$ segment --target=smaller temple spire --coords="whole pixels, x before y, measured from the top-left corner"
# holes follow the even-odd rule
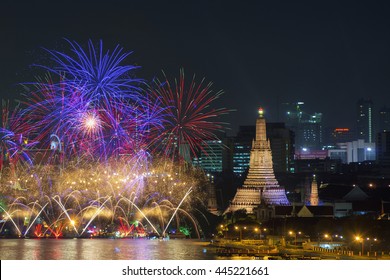
[[[316,175],[314,173],[311,186],[310,203],[311,206],[318,206],[319,202],[318,193],[318,187],[316,179]]]

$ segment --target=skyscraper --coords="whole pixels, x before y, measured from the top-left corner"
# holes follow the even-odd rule
[[[232,170],[233,166],[232,161],[233,141],[232,137],[227,137],[224,135],[219,135],[219,140],[207,140],[202,143],[202,150],[198,152],[198,156],[193,158],[192,165],[200,167],[205,171],[211,173],[220,173],[226,170]]]
[[[322,127],[322,113],[313,113],[315,114],[309,115],[304,119],[301,120],[298,131],[296,132],[300,137],[301,141],[296,143],[302,148],[306,148],[320,150],[323,144]],[[297,142],[299,139],[297,137]]]
[[[239,130],[234,140],[233,161],[233,171],[236,175],[241,176],[246,172],[249,166],[251,146],[253,138],[255,137],[255,126],[240,126]]]
[[[209,140],[204,142],[203,149],[201,152],[201,160],[200,165],[205,171],[210,172],[222,172],[223,168],[223,148],[224,150],[223,144],[221,140]]]
[[[283,103],[283,110],[286,110],[284,117],[284,119],[287,128],[291,129],[295,134],[295,147],[297,150],[304,149],[318,150],[322,148],[323,143],[322,126],[322,113],[318,113],[310,114],[306,113],[302,110],[303,108],[304,102],[296,102],[294,103]]]
[[[266,126],[267,136],[270,141],[270,145],[272,153],[273,167],[275,173],[286,173],[290,172],[293,164],[294,155],[295,151],[295,146],[294,144],[295,136],[291,129],[286,128],[284,123],[267,123]]]
[[[376,143],[376,158],[379,165],[382,168],[390,169],[390,131],[383,131],[385,132],[380,132],[377,134]]]
[[[336,145],[339,143],[344,143],[349,142],[354,140],[353,137],[353,133],[350,128],[344,128],[333,128],[329,139],[327,144]]]
[[[373,126],[373,102],[369,99],[359,99],[357,103],[357,138],[360,139],[364,139],[365,142],[371,143],[374,141]]]
[[[381,132],[390,131],[390,108],[386,106],[383,106],[379,111],[379,123],[378,132]]]

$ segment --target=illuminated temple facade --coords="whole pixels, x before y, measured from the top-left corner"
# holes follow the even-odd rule
[[[273,167],[272,154],[269,141],[266,134],[266,121],[263,115],[263,111],[260,107],[259,112],[259,116],[256,122],[256,133],[255,138],[252,143],[252,148],[250,154],[250,161],[248,174],[242,187],[238,188],[234,198],[225,212],[234,212],[241,209],[245,209],[249,213],[253,213],[253,209],[263,204],[266,205],[288,205],[289,202],[286,196],[284,188],[279,186],[279,184],[275,177]]]

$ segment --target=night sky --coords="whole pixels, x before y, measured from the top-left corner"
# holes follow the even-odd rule
[[[55,49],[66,51],[68,46],[64,38],[75,40],[84,46],[89,38],[95,41],[102,39],[108,49],[119,43],[126,51],[134,51],[126,62],[142,66],[136,73],[137,77],[149,80],[165,71],[168,76],[178,76],[180,67],[184,67],[187,76],[191,77],[194,72],[199,79],[203,77],[214,82],[213,90],[217,91],[222,89],[225,93],[219,100],[218,106],[236,109],[224,120],[231,123],[231,134],[241,125],[254,125],[258,106],[264,106],[269,121],[278,121],[282,112],[278,112],[278,104],[282,102],[305,101],[304,110],[309,113],[320,112],[324,114],[325,126],[355,126],[356,103],[359,98],[372,98],[376,111],[383,105],[390,105],[390,1],[271,1],[146,1],[118,0],[102,1],[98,0],[30,1],[6,0],[1,2],[0,17],[0,96],[11,98],[21,91],[17,83],[33,81],[38,72],[31,64],[47,62],[47,55],[41,48]]]

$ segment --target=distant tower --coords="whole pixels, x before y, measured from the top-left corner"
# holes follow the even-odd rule
[[[208,208],[209,212],[216,215],[220,214],[218,211],[217,201],[216,192],[216,188],[214,182],[214,176],[212,175],[208,175],[210,180],[210,182],[209,186],[207,190],[208,196]]]
[[[380,132],[377,134],[376,143],[376,156],[380,169],[390,169],[390,131],[386,131],[384,132]]]
[[[360,99],[357,103],[357,138],[359,139],[363,139],[368,143],[372,143],[374,140],[373,135],[373,102],[369,99]]]
[[[390,108],[386,106],[385,106],[381,108],[379,112],[379,132],[383,132],[390,131]]]
[[[314,176],[313,174],[313,178],[311,186],[310,203],[311,206],[318,206],[319,202],[318,193],[318,187],[315,174]]]
[[[266,130],[266,122],[264,116],[264,112],[261,107],[259,110],[259,116],[256,121],[256,131],[255,138],[252,142],[252,147],[250,155],[249,171],[242,187],[238,188],[235,196],[229,207],[225,212],[233,212],[244,208],[248,213],[252,213],[254,208],[260,205],[262,201],[268,205],[287,205],[289,203],[285,194],[284,188],[280,187],[275,177],[273,168],[272,155],[270,147],[270,143],[267,139]]]
[[[295,102],[293,103],[282,103],[283,107],[288,111],[286,111],[284,120],[287,128],[291,129],[295,134],[295,148],[299,150],[303,148],[307,148],[317,150],[322,148],[323,142],[322,113],[317,112],[313,114],[309,114],[303,111],[304,102]]]

